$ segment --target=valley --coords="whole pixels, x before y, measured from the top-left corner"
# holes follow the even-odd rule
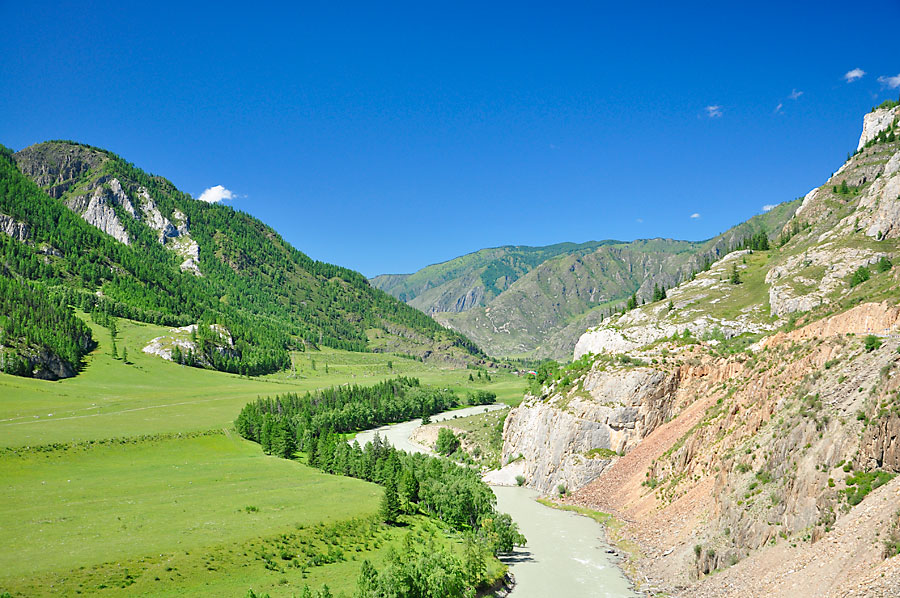
[[[247,97],[232,110],[272,106],[277,132],[248,126],[260,139],[207,142],[202,162],[188,134],[130,143],[135,159],[167,167],[197,197],[105,148],[64,138],[0,148],[0,526],[8,546],[0,556],[0,598],[43,596],[309,598],[518,598],[545,596],[631,598],[900,597],[900,98],[900,76],[880,76],[856,98],[877,104],[865,113],[833,99],[867,74],[858,67],[818,90],[835,104],[789,121],[815,95],[796,88],[772,109],[745,105],[740,125],[735,97],[698,104],[693,85],[689,109],[663,94],[609,97],[579,107],[528,92],[525,80],[547,66],[533,56],[517,75],[506,57],[482,80],[516,93],[497,103],[456,89],[458,78],[482,62],[474,54],[421,105],[434,64],[396,65],[389,78],[415,81],[406,91],[363,84],[374,64],[326,69],[331,76],[350,73],[353,84],[325,100],[319,112],[301,107],[330,86],[300,78],[281,94],[268,94],[268,81],[232,92]],[[246,195],[193,172],[201,163],[258,186]],[[332,38],[357,40],[359,53],[378,65],[388,61],[349,21]],[[294,131],[280,150],[266,144],[293,118],[324,128]],[[555,80],[546,89],[567,89],[578,68],[551,61]],[[557,136],[583,113],[607,125]],[[94,139],[120,140],[129,129],[112,120]],[[818,186],[797,197],[798,170],[808,167]],[[394,51],[413,60],[420,51],[404,31]],[[833,162],[801,155],[812,134]],[[452,158],[443,143],[461,130],[471,135]],[[839,152],[852,114],[854,151]],[[216,127],[235,118],[211,102]],[[519,25],[506,13],[491,39]],[[404,98],[390,113],[364,104]],[[299,44],[311,36],[299,27],[283,38]],[[312,69],[319,57],[311,51],[294,61]],[[366,273],[318,259],[338,256]],[[430,28],[410,27],[424,38],[436,37]],[[275,79],[266,62],[251,67]],[[591,57],[586,71],[607,66]],[[443,113],[456,100],[465,109]]]

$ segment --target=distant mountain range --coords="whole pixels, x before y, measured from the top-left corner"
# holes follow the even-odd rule
[[[428,314],[443,324],[467,336],[491,355],[568,359],[580,334],[635,295],[639,302],[653,299],[654,289],[669,289],[761,231],[774,240],[799,204],[799,199],[777,206],[707,241],[695,242],[666,239],[644,239],[628,242],[610,240],[581,243],[562,243],[544,247],[508,246],[481,250],[408,274],[381,275],[369,280],[372,284]]]

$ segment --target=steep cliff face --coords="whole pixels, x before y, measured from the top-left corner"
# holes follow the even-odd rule
[[[572,386],[554,385],[539,397],[528,396],[520,406],[511,410],[504,424],[502,460],[506,463],[522,455],[526,484],[544,493],[552,493],[561,485],[570,491],[580,488],[601,474],[617,455],[625,453],[670,415],[676,382],[671,374],[651,368],[630,368],[614,364],[605,364],[587,373]]]

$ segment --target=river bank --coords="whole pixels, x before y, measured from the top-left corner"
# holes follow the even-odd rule
[[[604,529],[599,523],[581,515],[548,507],[537,502],[538,492],[523,487],[491,485],[500,511],[510,513],[527,539],[527,545],[500,559],[507,565],[516,582],[510,594],[513,598],[542,598],[555,595],[570,598],[634,598],[639,596],[632,588],[632,584],[618,567],[604,539]],[[362,445],[373,440],[376,433],[383,439],[398,449],[418,453],[431,453],[427,448],[411,441],[410,437],[421,424],[421,418],[360,433],[354,438]],[[454,417],[463,417],[488,410],[503,409],[504,405],[488,405],[449,411],[431,417],[432,422],[445,421]]]

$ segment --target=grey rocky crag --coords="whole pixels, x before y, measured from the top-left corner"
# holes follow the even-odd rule
[[[134,208],[117,179],[102,177],[96,181],[95,185],[82,194],[74,194],[66,200],[66,205],[73,211],[80,214],[84,220],[126,245],[130,244],[131,239],[116,211],[117,206],[132,217],[136,216]]]
[[[18,241],[23,242],[27,241],[29,238],[29,229],[27,224],[15,220],[9,216],[0,213],[0,231]]]
[[[571,491],[583,487],[606,469],[617,454],[623,454],[664,421],[672,411],[671,401],[675,382],[671,375],[649,368],[634,368],[611,365],[588,373],[573,386],[566,388],[551,387],[539,396],[528,396],[519,407],[512,409],[504,424],[502,458],[504,463],[521,456],[527,485],[545,493],[551,493],[561,485]]]
[[[86,221],[122,243],[129,245],[134,243],[125,219],[130,218],[156,232],[159,242],[181,258],[180,270],[201,277],[199,244],[191,238],[189,218],[176,207],[167,218],[144,185],[129,189],[116,177],[102,173],[102,167],[111,160],[105,152],[85,146],[59,143],[46,143],[26,148],[14,155],[17,166],[53,197],[62,200],[68,208],[80,215]],[[92,172],[101,172],[91,177],[86,176]]]

